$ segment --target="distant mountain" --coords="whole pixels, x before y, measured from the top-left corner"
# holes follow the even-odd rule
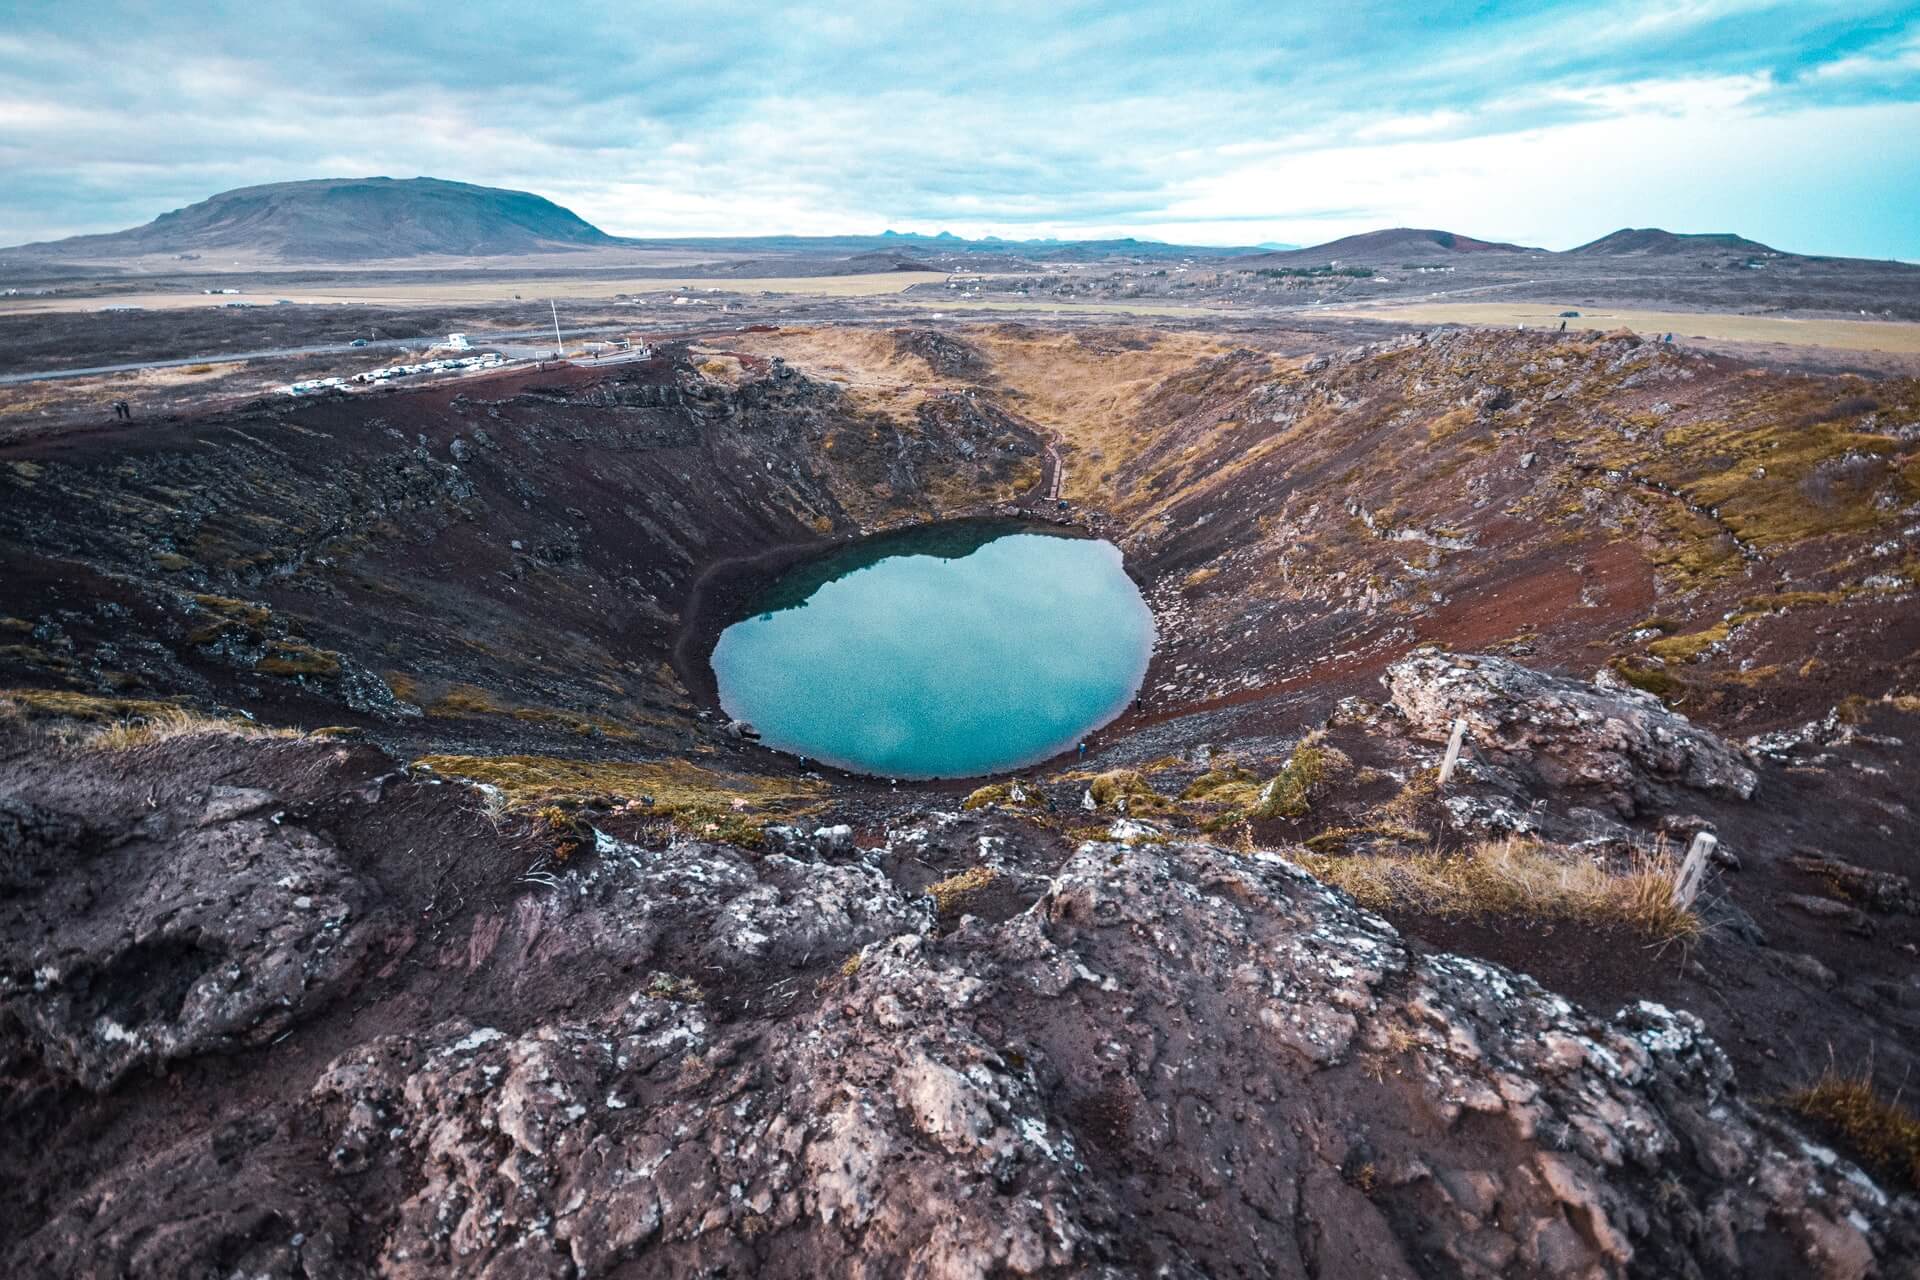
[[[102,259],[193,253],[255,254],[290,262],[347,262],[432,255],[491,256],[619,245],[620,241],[553,202],[531,193],[425,178],[368,178],[289,182],[236,189],[160,216],[147,225],[116,233],[75,237],[21,248],[38,256]]]
[[[1600,256],[1661,256],[1699,252],[1726,252],[1746,254],[1776,254],[1780,252],[1766,245],[1729,233],[1680,234],[1657,228],[1620,230],[1568,251],[1572,254]]]
[[[964,238],[947,231],[929,235],[888,230],[878,235],[698,237],[629,239],[621,243],[634,247],[688,249],[751,254],[768,258],[869,255],[910,255],[927,259],[929,263],[977,256],[1022,262],[1127,260],[1146,261],[1232,257],[1259,252],[1256,248],[1182,245],[1135,238],[1095,240]],[[969,262],[969,269],[1001,269]]]
[[[1394,228],[1349,236],[1323,244],[1300,249],[1262,254],[1237,260],[1236,266],[1270,262],[1277,264],[1322,264],[1336,261],[1344,263],[1357,262],[1372,265],[1389,265],[1411,259],[1442,258],[1465,254],[1492,253],[1542,253],[1546,250],[1499,242],[1488,242],[1446,231],[1427,229]]]

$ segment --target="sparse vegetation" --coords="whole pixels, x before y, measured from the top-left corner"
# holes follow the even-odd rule
[[[183,708],[173,707],[145,718],[116,722],[90,740],[90,745],[109,750],[123,750],[178,738],[217,734],[256,738],[299,738],[299,730],[262,725],[246,719],[210,716]]]
[[[632,726],[607,716],[559,708],[519,705],[506,701],[490,691],[473,685],[460,684],[452,686],[427,703],[424,708],[429,716],[452,718],[458,717],[500,716],[584,737],[599,736],[615,739],[631,739],[637,736]],[[388,673],[387,680],[395,695],[409,701],[417,701],[420,695],[419,682],[400,673]]]
[[[173,701],[108,697],[64,690],[24,689],[0,690],[0,708],[13,718],[31,720],[66,719],[90,724],[155,717],[179,710],[179,704]]]
[[[190,598],[198,611],[210,619],[189,632],[188,642],[195,645],[210,645],[230,635],[258,637],[272,621],[272,611],[265,606],[237,599],[196,593]]]
[[[1375,275],[1375,269],[1363,266],[1337,266],[1327,264],[1309,267],[1257,268],[1252,274],[1259,277],[1281,279],[1304,278],[1342,278],[1365,279]]]
[[[1647,647],[1650,654],[1670,663],[1684,663],[1693,661],[1709,649],[1726,641],[1731,635],[1731,622],[1724,621],[1701,631],[1671,636],[1651,642]]]
[[[706,998],[706,992],[695,981],[657,970],[650,977],[645,993],[653,998],[691,1004],[703,1002]]]
[[[1396,853],[1350,857],[1306,856],[1302,862],[1318,877],[1347,891],[1361,904],[1379,912],[1398,910],[1443,916],[1519,916],[1629,927],[1658,943],[1692,940],[1704,929],[1696,913],[1673,905],[1674,860],[1663,853],[1644,852],[1625,871],[1610,871],[1593,860],[1521,838],[1482,842],[1452,854],[1409,848]]]
[[[615,762],[526,755],[487,757],[430,754],[415,761],[415,767],[493,787],[507,812],[533,812],[553,806],[563,809],[623,807],[630,812],[667,821],[687,833],[757,845],[766,822],[811,812],[822,789],[819,783],[807,780],[718,772],[681,759],[641,762]]]
[[[993,884],[1000,874],[991,867],[978,866],[930,885],[925,892],[934,899],[937,915],[943,920],[953,919],[964,913],[965,906],[970,899]]]
[[[341,674],[342,667],[339,654],[291,641],[276,641],[255,665],[255,669],[266,674],[290,677],[303,676],[334,678]]]
[[[973,810],[994,806],[1012,807],[1035,806],[1040,803],[1040,795],[1036,789],[1014,782],[984,785],[970,793],[962,803],[963,810]]]
[[[1897,1099],[1883,1099],[1866,1076],[1848,1076],[1830,1068],[1817,1082],[1787,1097],[1786,1105],[1801,1116],[1832,1132],[1837,1140],[1877,1176],[1902,1185],[1907,1191],[1920,1190],[1920,1117]]]
[[[1617,656],[1609,661],[1608,666],[1625,683],[1669,702],[1675,701],[1687,692],[1685,683],[1663,667],[1643,665],[1626,656]]]
[[[1191,783],[1181,798],[1204,805],[1210,811],[1200,819],[1203,830],[1218,831],[1240,822],[1303,817],[1309,812],[1314,791],[1351,763],[1342,752],[1324,744],[1324,731],[1315,731],[1301,741],[1280,771],[1262,783],[1253,772],[1228,761]]]
[[[1122,769],[1100,773],[1092,778],[1088,790],[1096,806],[1134,815],[1162,814],[1173,810],[1172,801],[1154,789],[1138,770]]]

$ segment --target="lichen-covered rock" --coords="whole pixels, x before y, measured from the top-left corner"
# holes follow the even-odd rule
[[[1017,1275],[1757,1275],[1788,1258],[1800,1274],[1850,1278],[1914,1245],[1911,1217],[1858,1172],[1740,1102],[1726,1061],[1692,1017],[1642,1003],[1607,1019],[1587,1015],[1518,974],[1453,956],[1417,957],[1388,926],[1271,852],[1244,856],[1201,845],[1082,845],[1034,909],[995,926],[973,921],[941,941],[913,932],[867,946],[853,971],[781,1015],[721,1026],[699,1002],[632,989],[600,1015],[510,1033],[462,1022],[375,1041],[337,1060],[316,1083],[337,1178],[412,1189],[380,1231],[378,1267],[385,1276],[715,1274],[970,1277]],[[774,933],[801,926],[785,915],[761,921]]]
[[[1731,746],[1643,692],[1628,688],[1608,688],[1536,671],[1500,657],[1422,651],[1391,665],[1384,677],[1394,704],[1421,737],[1444,741],[1456,719],[1466,718],[1473,749],[1526,765],[1549,785],[1599,787],[1606,802],[1623,815],[1631,816],[1672,788],[1680,787],[1742,798],[1750,797],[1758,781],[1754,772]]]

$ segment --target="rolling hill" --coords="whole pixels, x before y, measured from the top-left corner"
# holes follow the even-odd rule
[[[1596,256],[1663,256],[1701,252],[1728,252],[1746,254],[1777,254],[1781,252],[1764,244],[1729,233],[1682,234],[1655,228],[1632,229],[1624,228],[1566,252],[1573,254]]]
[[[1325,263],[1337,261],[1359,261],[1378,264],[1414,259],[1443,258],[1459,255],[1497,253],[1539,254],[1545,250],[1501,242],[1489,242],[1447,231],[1431,229],[1393,228],[1348,236],[1322,244],[1294,250],[1255,255],[1240,259],[1235,265]]]

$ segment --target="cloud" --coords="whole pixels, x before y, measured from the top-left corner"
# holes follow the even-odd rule
[[[1210,242],[1243,237],[1303,240],[1380,219],[1563,242],[1600,216],[1640,224],[1699,221],[1760,236],[1783,227],[1799,249],[1920,255],[1920,232],[1891,226],[1912,166],[1911,132],[1854,133],[1826,150],[1807,142],[1823,128],[1903,130],[1920,95],[1920,22],[1908,4],[1705,0],[1615,5],[1491,3],[1420,11],[1384,0],[1308,8],[1261,3],[908,6],[865,0],[823,5],[585,3],[548,15],[489,0],[430,10],[361,0],[274,7],[217,2],[16,6],[0,44],[0,243],[131,225],[233,185],[343,174],[432,175],[541,191],[620,234],[952,230],[979,235],[1159,233]],[[1879,163],[1847,170],[1877,146]]]

